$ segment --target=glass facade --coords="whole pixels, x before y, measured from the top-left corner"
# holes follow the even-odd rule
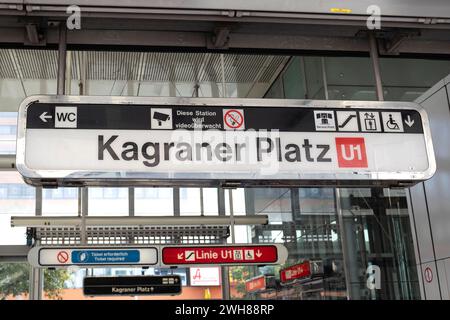
[[[132,202],[134,216],[198,215],[229,215],[232,207],[234,215],[268,215],[270,224],[263,226],[237,226],[232,230],[236,243],[283,243],[289,250],[288,260],[284,266],[246,267],[230,267],[222,282],[223,287],[228,282],[230,298],[265,299],[421,299],[406,192],[404,189],[311,187],[305,188],[241,188],[230,191],[213,188],[135,188],[130,192],[130,188],[88,188],[88,215],[128,216]],[[377,100],[372,66],[369,57],[280,56],[275,59],[290,61],[271,82],[251,83],[256,71],[251,69],[252,63],[264,64],[265,55],[224,55],[231,67],[226,70],[225,83],[220,82],[219,54],[212,54],[210,65],[200,76],[193,71],[206,58],[201,54],[188,54],[181,56],[169,53],[155,53],[159,59],[149,60],[137,69],[135,63],[141,52],[120,52],[74,51],[71,54],[73,66],[79,66],[84,60],[88,80],[82,84],[79,68],[71,68],[69,88],[70,94],[160,96],[245,97],[260,91],[265,98],[352,100]],[[37,64],[21,85],[18,80],[4,72],[0,84],[2,89],[0,121],[0,153],[6,155],[15,153],[16,108],[25,96],[38,93],[56,93],[56,52],[45,50],[16,50],[18,63],[27,57],[50,62]],[[450,73],[450,60],[380,58],[385,100],[413,101],[442,77]],[[23,183],[16,171],[1,171],[0,176],[0,245],[18,245],[26,243],[26,228],[10,228],[11,215],[36,215],[36,189]],[[79,191],[76,187],[42,190],[42,215],[78,215]],[[279,283],[280,269],[306,261],[315,261],[322,266],[323,272],[313,279],[285,285]],[[80,289],[80,280],[85,274],[112,275],[141,274],[142,269],[98,269],[72,272],[53,276],[62,281],[61,289]],[[244,281],[260,275],[275,279],[277,285],[255,293],[246,291]],[[380,286],[371,289],[367,282],[373,269],[380,270]],[[183,283],[189,286],[189,269],[176,271],[183,277]],[[149,269],[146,274],[165,274],[167,270]],[[0,264],[0,278],[2,273],[15,268]],[[0,286],[0,294],[15,295]],[[117,61],[123,61],[112,71],[109,67]],[[48,276],[45,281],[50,282],[52,278]]]
[[[314,299],[349,297],[353,299],[421,299],[412,234],[405,190],[344,188],[336,189],[313,189],[299,189],[299,217],[304,220],[294,229],[301,235],[297,239],[296,253],[300,256],[290,255],[291,265],[306,259],[327,261],[329,266],[340,266],[340,271],[330,275],[332,285],[324,278],[321,285],[302,284],[295,288],[283,288],[283,290],[273,290],[272,294],[304,299],[310,293]],[[294,57],[287,69],[275,82],[267,93],[265,98],[296,98],[350,100],[376,100],[376,95],[371,64],[369,58],[351,57]],[[385,100],[413,101],[438,81],[450,73],[450,61],[443,60],[380,58],[380,66]],[[367,280],[373,266],[379,268],[381,284],[379,289],[368,289]],[[271,197],[276,198],[277,192]]]

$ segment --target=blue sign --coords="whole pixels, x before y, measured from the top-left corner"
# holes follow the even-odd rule
[[[71,254],[72,262],[74,264],[113,264],[136,263],[140,263],[140,254],[139,250],[91,250],[87,249],[85,250],[73,250]]]

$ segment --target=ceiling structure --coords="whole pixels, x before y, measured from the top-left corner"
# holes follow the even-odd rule
[[[143,95],[164,95],[191,96],[196,85],[215,86],[218,91],[214,94],[204,92],[204,88],[200,93],[209,96],[219,95],[223,84],[234,86],[238,91],[233,95],[243,97],[262,97],[289,61],[290,56],[280,55],[262,55],[172,52],[68,51],[68,78],[72,86],[71,94],[78,94],[77,88],[81,80],[86,87],[92,87],[86,94]],[[15,111],[21,100],[32,94],[55,94],[58,65],[58,51],[42,49],[0,49],[0,93],[2,97],[0,104],[0,111]],[[136,91],[141,84],[148,86],[157,84],[160,88],[158,92],[146,90]],[[172,85],[176,88],[172,95],[163,88]],[[125,85],[135,85],[131,91],[124,90]]]
[[[87,90],[83,93],[160,95],[191,95],[199,83],[216,84],[216,92],[206,92],[205,96],[219,96],[227,84],[235,87],[236,95],[242,97],[261,97],[287,64],[291,56],[312,54],[317,56],[342,55],[369,56],[369,34],[375,35],[380,56],[423,56],[450,57],[450,14],[448,0],[430,0],[425,4],[418,0],[399,0],[394,4],[387,0],[376,0],[381,10],[381,29],[372,31],[367,28],[367,9],[373,0],[347,1],[339,8],[333,7],[334,1],[307,0],[299,2],[286,0],[230,1],[175,0],[159,1],[130,0],[119,3],[109,0],[69,0],[0,0],[0,92],[2,96],[0,110],[14,110],[23,97],[35,93],[55,93],[58,64],[57,49],[61,34],[59,30],[64,30],[68,52],[67,77],[72,94],[78,93],[78,82],[96,83],[98,90]],[[70,13],[70,5],[79,5],[81,24],[80,29],[66,30],[65,25]],[[168,92],[166,88],[183,83],[173,92]],[[156,89],[147,84],[157,84],[162,88]]]
[[[375,31],[381,55],[418,54],[450,55],[450,13],[448,0],[430,0],[426,2],[419,0],[376,0],[345,1],[336,8],[335,1],[329,0],[319,1],[313,0],[291,1],[287,0],[229,1],[176,0],[158,1],[132,0],[120,2],[108,0],[90,1],[86,0],[0,0],[0,44],[19,46],[55,46],[59,40],[57,24],[65,23],[70,14],[69,5],[79,5],[81,22],[80,29],[67,31],[67,44],[69,49],[84,47],[106,48],[116,50],[126,46],[144,47],[150,50],[191,51],[234,51],[254,53],[264,51],[272,54],[276,51],[285,54],[302,54],[306,52],[323,53],[350,52],[367,55],[369,50],[367,34],[371,32],[366,25],[371,5],[375,2],[380,7],[381,29]]]

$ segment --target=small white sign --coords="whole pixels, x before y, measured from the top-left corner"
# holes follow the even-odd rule
[[[195,261],[195,251],[187,250],[185,252],[185,261]]]
[[[314,111],[314,113],[315,127],[316,131],[336,131],[334,115],[334,111],[324,110],[316,110],[318,111]]]
[[[81,266],[96,266],[123,265],[127,266],[138,265],[156,265],[158,262],[158,247],[79,247],[75,246],[69,247],[42,247],[36,246],[31,249],[28,254],[28,262],[34,267],[58,267]]]
[[[245,129],[245,125],[244,110],[242,109],[223,109],[223,113],[224,129],[229,130],[243,130]]]
[[[56,105],[55,110],[55,128],[77,128],[77,107],[57,107]]]
[[[243,260],[243,251],[241,250],[234,250],[234,259],[237,260]]]
[[[172,109],[166,108],[151,108],[151,129],[169,130],[173,129]]]
[[[190,286],[220,286],[220,267],[198,267],[196,268],[190,268]]]
[[[337,121],[338,131],[357,132],[359,131],[357,112],[355,111],[337,111]]]
[[[363,112],[359,112],[360,121],[361,127],[361,131],[366,132],[381,132],[382,130],[379,112],[365,111]]]
[[[245,260],[254,260],[255,258],[255,254],[253,249],[248,249],[250,250],[245,250]]]
[[[382,112],[382,116],[384,129],[385,132],[404,132],[404,130],[402,120],[402,116],[400,112]]]

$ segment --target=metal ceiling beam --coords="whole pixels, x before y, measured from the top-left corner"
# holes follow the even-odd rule
[[[27,256],[30,249],[31,248],[25,245],[0,245],[0,263],[23,262],[27,260]]]
[[[4,155],[0,155],[0,171],[6,171],[15,170],[15,164],[16,158],[15,154],[9,155],[8,155],[2,154]]]
[[[168,1],[158,7],[155,3],[147,4],[141,1],[133,4],[129,2],[119,7],[114,3],[107,4],[97,1],[94,6],[89,0],[88,4],[77,2],[82,7],[84,18],[91,18],[156,19],[204,21],[255,22],[268,22],[282,24],[290,23],[327,24],[365,25],[368,16],[366,10],[369,4],[364,5],[360,3],[346,4],[352,6],[358,6],[359,10],[348,14],[331,13],[324,4],[312,4],[315,9],[308,10],[307,3],[295,4],[291,0],[287,10],[282,10],[282,4],[266,3],[259,1],[243,5],[243,0],[236,6],[231,6],[228,0],[225,5],[217,1],[198,2],[194,7],[184,6],[178,2]],[[432,28],[450,28],[450,16],[445,11],[446,7],[440,3],[434,5],[430,4],[423,6],[402,3],[405,9],[399,11],[400,5],[393,6],[389,4],[383,4],[383,26],[422,26]],[[66,9],[70,2],[60,3],[53,1],[47,2],[40,0],[33,5],[28,0],[26,5],[20,1],[14,1],[8,4],[0,3],[0,14],[22,16],[67,17]]]
[[[230,225],[230,216],[161,216],[157,217],[153,216],[124,216],[120,217],[114,216],[86,216],[85,219],[86,226],[189,226],[212,225],[216,226],[225,225]],[[81,217],[53,216],[54,217],[46,216],[13,216],[11,219],[11,227],[48,227],[71,226],[81,226],[82,221]],[[253,216],[238,216],[234,217],[234,225],[264,225],[268,223],[268,215],[255,215]]]
[[[104,46],[113,47],[118,50],[126,50],[120,47],[133,46],[171,50],[172,48],[188,50],[207,50],[208,46],[212,45],[211,32],[201,32],[126,30],[103,30],[84,29],[80,30],[67,32],[67,45],[70,50],[74,45],[78,48],[95,46],[100,48]],[[308,36],[291,34],[241,33],[233,31],[227,45],[230,51],[243,50],[250,50],[254,52],[261,50],[268,50],[287,51],[293,55],[297,50],[299,54],[303,51],[332,52],[369,52],[367,39],[363,37],[315,36]],[[446,34],[442,34],[438,39],[419,37],[407,37],[399,43],[395,43],[395,53],[434,54],[450,55],[450,33],[447,40]],[[0,27],[0,43],[15,45],[24,45],[25,33],[23,27],[12,28],[8,27]],[[49,28],[46,35],[47,45],[58,45],[59,37],[58,30],[54,28]],[[380,48],[380,55],[392,55],[392,49]]]

